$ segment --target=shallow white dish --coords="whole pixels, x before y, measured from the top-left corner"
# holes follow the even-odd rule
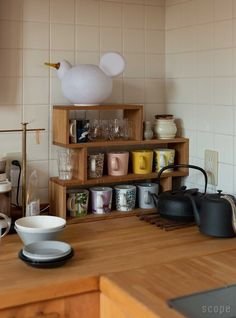
[[[33,216],[25,217],[18,219],[15,222],[15,226],[16,228],[25,232],[31,233],[35,233],[40,232],[40,233],[45,232],[55,231],[55,230],[63,228],[66,224],[66,220],[60,217],[44,215],[36,215],[38,216]]]
[[[36,242],[26,245],[22,250],[23,255],[33,260],[48,261],[59,259],[66,256],[71,253],[71,248],[70,244],[60,241],[38,241],[40,242]]]

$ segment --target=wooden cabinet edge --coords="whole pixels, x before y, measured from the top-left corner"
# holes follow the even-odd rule
[[[147,307],[128,293],[128,291],[124,289],[114,282],[109,277],[101,276],[100,279],[100,289],[102,297],[100,295],[101,303],[101,309],[100,307],[101,318],[110,318],[104,314],[107,312],[104,311],[114,310],[119,314],[123,313],[125,315],[118,318],[158,318],[159,316],[154,313]],[[107,305],[111,305],[111,308],[103,308]],[[105,299],[112,302],[104,303]],[[162,317],[167,317],[166,315]]]
[[[72,318],[76,317],[85,318],[99,318],[100,308],[100,293],[98,289],[97,291],[93,291],[79,294],[75,295],[71,295],[63,297],[47,300],[39,301],[0,310],[0,318],[9,318],[13,317],[18,318],[26,317],[33,318],[61,318],[65,317]]]

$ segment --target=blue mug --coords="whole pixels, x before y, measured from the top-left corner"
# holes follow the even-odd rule
[[[69,130],[70,140],[71,143],[83,143],[88,141],[90,139],[88,138],[89,132],[89,120],[70,120]]]
[[[77,143],[81,143],[86,142],[88,141],[89,129],[89,120],[77,120]]]

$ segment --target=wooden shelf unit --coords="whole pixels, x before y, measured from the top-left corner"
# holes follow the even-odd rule
[[[131,151],[135,149],[147,149],[166,148],[175,149],[175,163],[188,163],[189,153],[189,142],[187,138],[162,139],[142,140],[143,136],[143,106],[139,105],[123,105],[76,106],[53,106],[53,144],[63,147],[72,149],[74,156],[74,163],[73,176],[72,180],[60,180],[56,177],[50,178],[49,188],[50,192],[50,213],[67,219],[66,210],[67,192],[77,188],[87,188],[91,186],[100,184],[113,185],[126,182],[130,183],[145,180],[153,180],[157,178],[157,172],[143,175],[139,174],[133,174],[130,167],[128,175],[124,176],[109,176],[105,174],[102,178],[92,179],[87,179],[87,157],[90,152],[107,152],[111,150],[127,150]],[[108,110],[106,111],[122,110],[124,118],[135,121],[134,140],[102,141],[73,144],[69,144],[69,120],[72,118],[70,112],[76,110]],[[163,190],[168,190],[172,188],[172,177],[182,177],[188,175],[188,169],[179,169],[176,171],[163,173],[161,183]],[[110,214],[101,216],[90,214],[81,218],[68,218],[72,223],[77,222],[82,222],[85,220],[97,220],[106,218],[127,216],[127,212],[111,212]],[[130,215],[139,214],[141,209],[135,209]]]

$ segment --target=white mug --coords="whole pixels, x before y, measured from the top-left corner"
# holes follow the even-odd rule
[[[11,219],[6,215],[2,213],[0,213],[0,217],[4,219],[5,220],[0,220],[0,238],[1,238],[5,237],[8,233],[10,229],[11,225]],[[5,229],[5,231],[2,235],[2,229]]]
[[[152,194],[158,194],[158,184],[154,183],[142,183],[137,185],[138,187],[138,195],[139,207],[143,209],[150,209],[155,208],[155,205],[152,196]]]
[[[72,119],[74,120],[70,120],[69,128],[69,132],[70,138],[71,143],[77,143],[77,133],[76,120]]]

